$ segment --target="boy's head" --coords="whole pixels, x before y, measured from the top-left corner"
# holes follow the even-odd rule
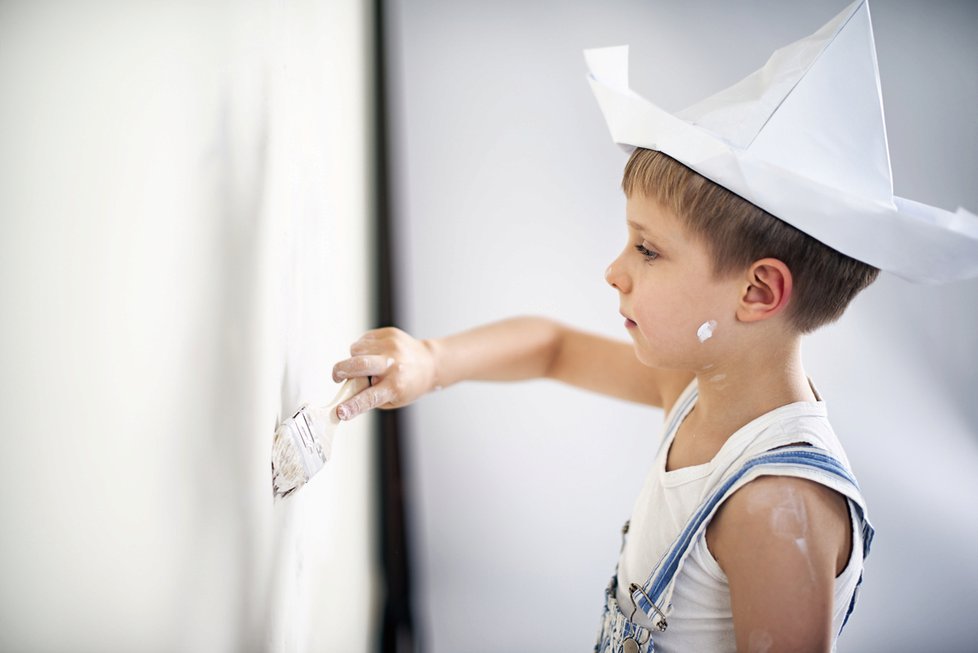
[[[719,278],[747,269],[753,262],[766,258],[778,259],[788,267],[792,275],[793,291],[787,310],[788,321],[801,333],[810,332],[839,318],[855,295],[875,280],[878,269],[849,257],[827,246],[661,152],[637,147],[626,164],[622,184],[626,196],[640,194],[654,200],[673,213],[690,232],[705,243],[713,258],[714,274]]]

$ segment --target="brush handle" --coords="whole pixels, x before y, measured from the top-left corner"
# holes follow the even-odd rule
[[[322,446],[331,447],[333,432],[341,421],[335,412],[338,405],[354,396],[370,385],[369,379],[362,377],[349,378],[344,382],[331,402],[325,406],[314,408],[306,405],[301,409],[318,428],[315,428],[315,435],[322,441]]]
[[[370,386],[370,380],[366,377],[353,377],[345,381],[341,386],[333,400],[326,406],[320,410],[329,410],[329,418],[332,423],[339,423],[339,419],[336,415],[336,407],[341,403],[351,398],[366,388]]]

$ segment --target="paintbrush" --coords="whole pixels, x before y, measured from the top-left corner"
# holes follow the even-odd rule
[[[346,380],[331,403],[321,408],[311,407],[307,404],[302,406],[290,417],[285,419],[276,430],[273,442],[271,463],[273,492],[274,497],[285,497],[300,488],[322,469],[331,456],[333,439],[340,421],[336,414],[337,406],[370,385],[369,380],[363,376]]]

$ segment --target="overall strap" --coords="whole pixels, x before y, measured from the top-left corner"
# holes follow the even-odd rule
[[[642,587],[633,586],[631,594],[636,606],[643,612],[656,628],[665,630],[666,617],[676,575],[698,539],[721,504],[740,487],[762,475],[787,475],[804,477],[830,487],[848,498],[862,527],[863,543],[863,558],[868,555],[874,531],[866,516],[865,504],[856,481],[840,462],[826,451],[807,446],[782,448],[764,453],[746,461],[743,466],[725,478],[717,488],[695,511],[667,553],[653,571]],[[851,614],[855,601],[854,594],[847,615]]]

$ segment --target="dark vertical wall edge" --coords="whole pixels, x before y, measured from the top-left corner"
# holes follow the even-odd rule
[[[379,541],[382,578],[382,611],[377,646],[380,653],[412,653],[416,650],[410,586],[410,561],[405,513],[405,491],[403,474],[401,439],[403,431],[400,411],[377,411],[377,458]],[[392,230],[388,87],[387,64],[388,35],[386,30],[387,8],[385,0],[371,0],[373,74],[372,78],[373,168],[376,279],[374,317],[376,327],[398,324],[396,292],[393,276],[395,266],[391,244]]]

